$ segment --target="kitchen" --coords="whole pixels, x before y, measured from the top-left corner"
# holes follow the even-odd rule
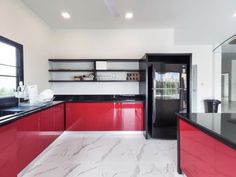
[[[235,32],[229,26],[233,23],[228,23],[229,30],[222,34],[222,29],[214,24],[204,32],[198,25],[199,20],[194,10],[195,6],[189,2],[180,2],[192,9],[192,16],[196,19],[194,24],[184,21],[168,21],[169,18],[174,20],[175,13],[184,15],[183,5],[177,4],[173,7],[164,2],[161,7],[157,2],[144,3],[140,2],[136,4],[132,1],[128,5],[121,1],[92,1],[75,3],[71,2],[64,6],[64,1],[57,2],[53,1],[48,2],[44,1],[36,2],[28,0],[3,0],[0,9],[0,16],[1,24],[0,35],[23,46],[23,79],[25,85],[37,85],[39,94],[46,89],[52,89],[55,96],[55,105],[48,105],[28,111],[23,117],[33,116],[37,123],[36,139],[28,135],[24,136],[24,130],[19,136],[15,136],[27,119],[20,119],[17,127],[10,127],[10,134],[13,138],[5,141],[7,145],[14,144],[7,149],[7,156],[17,156],[19,149],[15,151],[16,155],[8,153],[16,147],[21,145],[22,154],[26,153],[27,160],[19,163],[19,167],[15,165],[14,160],[9,162],[8,166],[16,168],[17,173],[23,172],[19,175],[27,176],[27,170],[22,170],[31,162],[28,168],[42,164],[38,161],[46,158],[49,164],[34,173],[29,175],[48,176],[40,173],[47,170],[55,172],[59,176],[72,170],[72,173],[67,175],[93,176],[98,173],[105,176],[113,176],[118,172],[117,176],[139,176],[153,170],[153,175],[166,176],[178,176],[176,161],[176,140],[145,140],[144,135],[147,130],[145,121],[147,105],[141,92],[139,80],[127,80],[127,74],[138,70],[142,74],[142,70],[139,65],[142,57],[149,54],[191,54],[191,68],[192,74],[188,84],[190,101],[189,110],[200,113],[205,111],[203,101],[205,99],[212,98],[221,100],[221,77],[219,51],[212,52],[216,44],[223,41]],[[85,155],[75,160],[76,164],[71,164],[65,167],[68,171],[54,170],[50,161],[58,162],[50,154],[44,155],[32,162],[31,157],[35,157],[65,130],[70,128],[75,130],[62,133],[64,134],[45,150],[50,153],[50,147],[60,143],[70,145],[69,140],[73,141],[75,131],[85,131],[87,132],[78,132],[78,142],[86,141],[92,143],[91,147],[85,143]],[[136,166],[123,167],[122,162],[126,161],[132,163],[132,154],[129,160],[121,158],[120,163],[112,163],[110,168],[108,162],[114,162],[118,153],[125,153],[127,149],[134,153]],[[77,76],[91,74],[98,79],[97,82],[73,80],[75,82],[49,82],[60,79],[67,80]],[[60,66],[53,66],[58,64],[57,59],[68,61],[72,59],[80,61],[85,60],[89,63],[84,68],[72,68],[76,63],[69,62],[69,68],[65,66],[65,62]],[[150,18],[153,14],[145,14],[145,10],[138,13],[138,9],[147,4],[148,12],[158,12],[153,16],[165,15],[164,20]],[[62,69],[87,70],[84,74],[72,74],[68,71],[57,72]],[[86,166],[86,163],[98,161],[104,159],[105,166]],[[106,63],[105,72],[89,62],[95,63],[100,61]],[[60,12],[67,11],[71,14],[71,19],[62,19]],[[124,19],[124,14],[129,11],[134,11],[133,19]],[[90,155],[86,148],[95,148],[97,145],[104,148],[99,148],[102,152],[93,151]],[[82,114],[92,119],[85,118],[74,124],[74,116],[78,117]],[[88,133],[87,131],[99,131],[105,136],[99,140],[93,132]],[[84,145],[80,144],[74,145],[79,149],[72,149],[70,153],[75,153]],[[112,153],[116,152],[113,160],[109,159],[108,151]],[[67,116],[71,116],[70,124],[62,119]],[[151,152],[161,155],[153,158],[147,152]],[[209,31],[213,26],[218,37]],[[156,164],[162,169],[160,175],[156,168]],[[117,10],[115,14],[111,14],[109,8]],[[194,29],[189,30],[188,25],[196,25]],[[155,158],[166,160],[163,164]],[[202,36],[196,35],[200,29]],[[36,149],[32,153],[28,153],[31,149]],[[34,142],[41,142],[37,147]],[[97,159],[93,159],[96,153],[98,155]],[[178,25],[182,27],[183,31],[179,30]],[[83,167],[76,166],[81,162]],[[119,174],[121,170],[128,172]],[[232,7],[233,2],[226,7]],[[73,124],[75,127],[65,127]],[[129,65],[130,59],[134,64]],[[26,141],[29,137],[33,141]],[[171,151],[164,151],[165,147]],[[46,122],[43,117],[49,118]],[[65,152],[62,146],[61,153]],[[84,172],[89,169],[88,175]],[[217,5],[216,11],[221,6]],[[100,79],[106,79],[102,83]],[[53,127],[54,131],[48,131]],[[163,153],[157,153],[162,149]],[[5,173],[3,175],[13,176]],[[142,17],[150,20],[143,20]],[[162,9],[167,9],[164,13]],[[122,70],[126,70],[124,75]]]

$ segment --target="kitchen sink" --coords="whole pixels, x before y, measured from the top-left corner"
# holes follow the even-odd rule
[[[7,111],[3,110],[5,111],[0,111],[0,120],[3,120],[16,115],[24,111]]]

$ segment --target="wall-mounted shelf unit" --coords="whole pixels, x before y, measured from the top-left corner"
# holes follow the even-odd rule
[[[139,82],[140,78],[139,59],[49,59],[50,69],[49,67],[50,78],[49,83],[63,82]]]

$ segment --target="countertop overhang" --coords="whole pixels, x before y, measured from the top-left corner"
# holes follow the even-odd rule
[[[2,126],[10,123],[26,116],[30,115],[30,114],[38,112],[56,105],[64,103],[64,101],[53,101],[53,102],[42,104],[34,105],[24,106],[20,106],[12,107],[0,110],[0,111],[4,111],[15,112],[17,113],[8,116],[4,116],[0,118],[0,126]]]
[[[178,118],[190,124],[198,129],[199,129],[208,135],[218,140],[224,144],[227,145],[236,150],[236,113],[193,113],[187,114],[177,113]]]

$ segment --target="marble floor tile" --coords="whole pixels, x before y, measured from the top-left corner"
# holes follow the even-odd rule
[[[176,154],[177,156],[176,147],[177,145],[175,140],[147,140],[140,134],[116,134],[100,133],[96,134],[92,133],[91,134],[80,132],[65,132],[52,144],[35,160],[18,175],[20,177],[183,177],[177,174],[176,165]]]

